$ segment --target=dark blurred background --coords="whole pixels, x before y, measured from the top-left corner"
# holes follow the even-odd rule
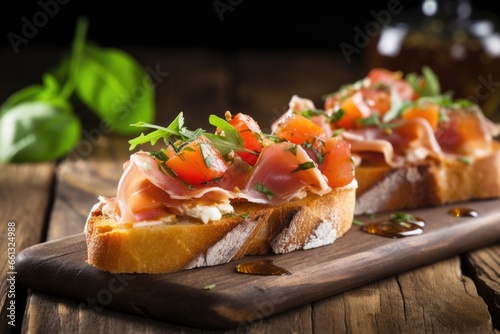
[[[248,0],[170,1],[131,1],[35,0],[31,1],[12,1],[1,11],[2,47],[9,47],[8,33],[22,34],[24,18],[31,22],[38,19],[41,26],[35,36],[29,39],[29,44],[68,44],[73,36],[75,23],[78,16],[83,15],[89,17],[89,37],[104,45],[122,46],[127,45],[159,46],[169,48],[205,47],[228,51],[246,48],[269,49],[317,49],[338,50],[341,42],[351,42],[356,34],[355,27],[363,30],[366,23],[374,20],[373,12],[379,12],[392,6],[407,13],[419,8],[422,1],[412,0],[390,0],[329,2],[321,1],[252,1]],[[477,0],[471,2],[476,10],[494,11],[497,6],[495,1]],[[40,14],[40,10],[48,13],[50,17],[44,24],[44,18]]]
[[[161,69],[170,73],[171,77],[159,88],[158,105],[172,113],[182,110],[201,109],[192,97],[202,94],[211,95],[215,111],[222,108],[247,109],[250,113],[263,113],[260,119],[269,119],[269,110],[283,111],[292,93],[314,98],[319,104],[321,95],[331,92],[343,84],[359,78],[372,67],[381,66],[394,70],[418,71],[423,64],[432,64],[443,82],[444,90],[454,89],[459,97],[471,97],[489,108],[491,114],[500,106],[500,31],[499,26],[486,26],[487,34],[470,42],[464,33],[455,31],[456,25],[448,30],[446,23],[436,24],[422,21],[422,4],[427,0],[388,0],[331,2],[317,1],[253,1],[247,0],[171,1],[132,1],[35,0],[10,2],[1,12],[0,73],[0,101],[27,84],[39,83],[41,74],[56,58],[60,49],[68,47],[74,37],[76,20],[81,16],[87,16],[89,22],[87,38],[103,46],[117,47],[129,52],[145,66],[154,67],[161,63]],[[377,49],[382,27],[404,21],[414,28],[425,32],[408,41],[409,48],[402,48],[398,57],[380,57]],[[497,1],[469,1],[474,17],[488,17],[496,12]],[[441,6],[462,4],[463,0],[435,0]],[[203,50],[208,52],[176,53],[176,50]],[[214,81],[232,91],[210,86]],[[179,94],[172,105],[168,94]],[[494,52],[485,53],[484,45]],[[237,86],[235,82],[244,83],[245,87]],[[438,36],[433,40],[428,34]],[[456,13],[450,13],[453,21]]]

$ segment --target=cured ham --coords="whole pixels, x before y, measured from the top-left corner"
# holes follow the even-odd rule
[[[415,75],[405,78],[401,72],[392,72],[384,69],[374,68],[364,78],[351,85],[347,85],[337,92],[329,95],[324,104],[326,114],[330,116],[330,126],[335,130],[346,130],[339,134],[351,144],[351,151],[358,165],[364,163],[375,164],[383,163],[391,167],[396,168],[408,163],[413,164],[429,159],[442,159],[446,157],[477,157],[489,154],[493,148],[491,144],[494,137],[500,134],[499,126],[486,118],[479,108],[470,102],[461,100],[454,101],[448,96],[439,94],[437,80],[430,69],[425,69],[423,78]]]
[[[279,204],[295,199],[304,198],[308,192],[323,195],[331,191],[325,178],[312,160],[301,146],[285,142],[265,147],[261,154],[253,171],[250,175],[245,188],[243,192],[246,198],[253,202]]]
[[[312,147],[309,142],[296,143],[281,139],[277,141],[268,140],[254,121],[249,116],[239,114],[234,117],[227,115],[228,120],[237,126],[236,128],[243,132],[244,148],[233,149],[224,157],[206,136],[198,132],[182,131],[186,136],[186,143],[169,144],[164,150],[152,152],[139,151],[130,155],[129,159],[124,165],[124,171],[119,182],[116,198],[100,198],[103,210],[110,216],[116,217],[120,223],[167,223],[175,220],[176,216],[185,215],[198,218],[204,223],[219,219],[224,215],[233,211],[231,203],[244,201],[269,205],[277,205],[296,199],[301,199],[310,194],[324,195],[329,193],[332,189],[327,178],[318,167],[316,154],[322,154],[322,146]],[[329,171],[333,175],[340,175],[346,169],[345,162],[350,163],[350,149],[330,153],[342,155],[339,161],[344,161],[344,166],[335,173],[336,166],[321,166]],[[339,180],[336,184],[349,184],[354,178],[354,174],[336,176]],[[231,144],[223,141],[225,134],[217,137],[215,141],[223,142],[223,148]],[[320,130],[313,135],[326,139],[325,135],[317,125],[312,125]],[[192,162],[197,163],[195,172],[189,170]],[[309,126],[310,119],[304,118],[299,120]],[[206,178],[200,172],[206,169]],[[294,103],[302,102],[297,99]],[[167,133],[176,131],[171,129]],[[301,104],[307,106],[308,102]]]

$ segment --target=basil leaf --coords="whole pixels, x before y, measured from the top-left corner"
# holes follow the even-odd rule
[[[136,134],[138,130],[129,124],[140,122],[152,123],[155,115],[155,99],[154,88],[151,77],[147,73],[130,55],[118,49],[110,48],[102,48],[91,45],[85,45],[81,57],[81,61],[77,70],[78,74],[78,79],[76,83],[76,93],[86,106],[112,127],[113,131],[119,134]]]
[[[0,114],[24,102],[41,101],[49,102],[54,105],[59,105],[60,108],[67,110],[67,102],[58,96],[59,84],[55,77],[49,74],[45,74],[43,77],[43,85],[34,85],[28,86],[10,95],[6,101],[0,106]]]
[[[60,107],[60,105],[55,105],[48,102],[32,101],[20,103],[9,109],[5,109],[0,117],[0,127],[2,130],[0,134],[0,161],[5,162],[37,162],[55,160],[65,155],[77,144],[80,139],[81,133],[81,127],[80,120],[73,114],[70,106],[66,104],[66,109]]]

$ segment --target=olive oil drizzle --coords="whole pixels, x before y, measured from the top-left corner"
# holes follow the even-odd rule
[[[472,217],[474,218],[479,216],[479,212],[473,209],[462,207],[453,207],[455,208],[451,208],[448,212],[449,215],[456,217]]]
[[[388,219],[384,219],[367,223],[363,225],[362,230],[368,233],[390,238],[399,238],[418,235],[422,234],[424,231],[425,221],[422,219],[409,214],[399,213],[391,215]]]
[[[292,273],[286,269],[278,266],[274,264],[273,260],[254,260],[256,261],[244,262],[241,263],[236,266],[236,271],[243,274],[264,275],[291,275]]]

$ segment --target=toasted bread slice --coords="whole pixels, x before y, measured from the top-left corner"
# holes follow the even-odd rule
[[[94,207],[87,221],[86,235],[88,250],[88,263],[100,269],[115,273],[165,273],[200,267],[218,265],[252,254],[280,254],[302,249],[314,248],[330,244],[340,237],[352,226],[355,201],[355,187],[335,188],[325,196],[310,195],[303,199],[276,206],[247,203],[234,203],[235,213],[225,216],[220,220],[204,224],[192,218],[180,217],[177,222],[135,226],[131,224],[120,224],[103,213],[99,204]]]
[[[358,184],[355,215],[436,206],[474,200],[500,197],[500,144],[494,141],[492,152],[488,155],[468,160],[453,158],[447,158],[440,160],[427,160],[421,163],[395,168],[388,166],[358,166],[355,171]]]

